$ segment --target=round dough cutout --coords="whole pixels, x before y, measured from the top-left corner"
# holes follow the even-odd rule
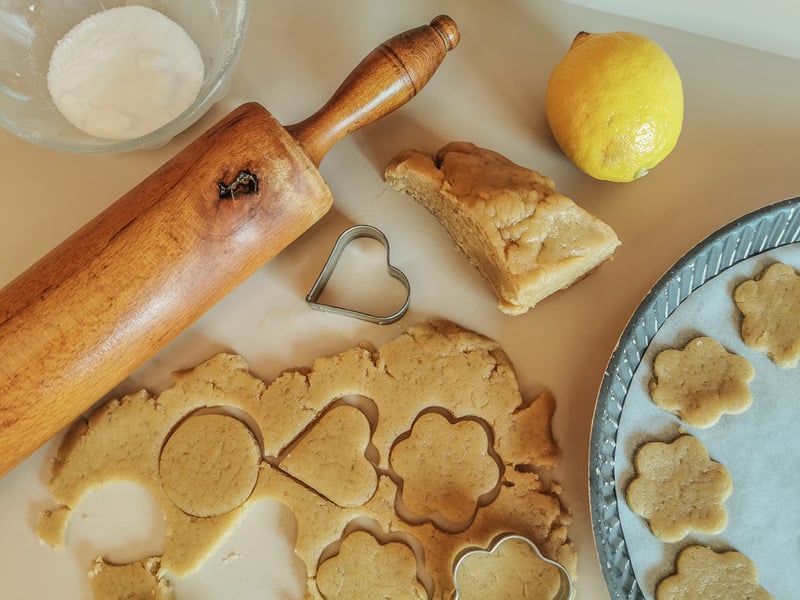
[[[204,414],[187,417],[170,435],[161,452],[159,464],[162,488],[179,509],[188,514],[199,517],[210,517],[225,514],[241,506],[251,494],[256,484],[260,468],[261,452],[257,441],[251,430],[239,420],[231,416],[222,414]]]

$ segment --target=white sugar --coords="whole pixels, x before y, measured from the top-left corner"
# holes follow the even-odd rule
[[[132,139],[154,131],[178,116],[194,102],[203,82],[204,66],[199,49],[183,28],[160,12],[141,6],[131,5],[109,9],[93,14],[70,30],[56,45],[51,56],[47,78],[48,88],[55,105],[67,120],[79,129],[98,137],[115,140]]]

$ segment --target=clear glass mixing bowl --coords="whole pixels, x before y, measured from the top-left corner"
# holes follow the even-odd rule
[[[101,152],[116,152],[161,146],[192,124],[228,91],[232,72],[238,61],[248,22],[249,4],[248,0],[144,0],[136,2],[116,0],[0,0],[0,126],[24,139],[39,145],[63,151],[80,153]],[[50,56],[55,45],[71,28],[93,13],[109,8],[137,3],[159,11],[183,27],[199,48],[205,65],[204,81],[195,102],[178,117],[155,131],[134,139],[119,141],[97,138],[78,129],[68,122],[55,107],[47,87],[47,74]]]

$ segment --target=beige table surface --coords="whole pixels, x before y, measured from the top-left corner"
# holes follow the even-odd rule
[[[559,402],[553,426],[564,457],[555,473],[575,520],[569,533],[579,552],[578,598],[602,600],[608,596],[593,543],[588,496],[587,450],[595,400],[604,369],[627,320],[649,288],[677,258],[713,231],[751,210],[798,194],[797,135],[800,130],[800,65],[795,60],[554,0],[484,1],[472,0],[336,1],[254,1],[249,36],[229,94],[196,125],[162,149],[115,155],[79,157],[39,148],[0,131],[0,283],[4,285],[239,103],[255,99],[285,124],[295,122],[317,110],[361,57],[384,39],[446,12],[458,22],[463,39],[422,94],[396,113],[338,143],[320,167],[337,200],[332,212],[275,260],[266,265],[124,383],[120,390],[146,387],[156,392],[169,385],[169,372],[195,364],[217,350],[228,349],[244,354],[257,374],[268,380],[287,368],[308,365],[316,356],[336,353],[367,339],[378,345],[423,318],[445,317],[499,340],[515,364],[524,394],[546,386]],[[525,316],[509,317],[497,312],[494,297],[432,216],[404,196],[388,190],[382,178],[383,167],[397,151],[411,146],[429,150],[455,139],[472,141],[555,178],[557,189],[611,225],[623,241],[613,261],[577,285],[546,300]],[[560,154],[546,127],[543,98],[548,75],[577,32],[622,30],[634,30],[653,37],[670,53],[684,80],[686,109],[683,133],[673,155],[644,178],[632,184],[602,183],[579,172]],[[86,560],[106,550],[117,561],[144,547],[157,551],[163,534],[147,500],[124,488],[92,500],[67,549],[59,552],[39,545],[32,532],[37,512],[49,504],[44,481],[56,439],[0,480],[0,597],[90,599],[84,575]],[[383,327],[310,310],[303,299],[337,236],[350,224],[371,223],[388,235],[394,263],[405,271],[413,286],[411,311],[399,324]],[[223,548],[202,576],[184,584],[183,599],[256,598],[255,588],[285,577],[287,550],[253,525],[233,539],[268,548],[233,561]],[[268,531],[276,517],[265,512],[251,517]],[[145,516],[123,507],[139,501]]]

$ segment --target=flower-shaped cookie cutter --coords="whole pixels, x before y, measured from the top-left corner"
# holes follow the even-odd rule
[[[504,533],[496,537],[487,549],[481,548],[468,548],[460,553],[454,565],[452,577],[454,588],[452,600],[462,600],[458,578],[459,572],[468,558],[477,554],[493,555],[505,543],[512,540],[517,540],[529,545],[535,555],[535,559],[551,565],[558,569],[560,580],[559,588],[551,600],[573,600],[575,595],[574,585],[568,571],[562,564],[543,555],[536,544],[528,538],[518,534]]]
[[[389,243],[385,235],[377,228],[367,225],[356,225],[344,231],[337,240],[322,270],[305,299],[312,309],[325,312],[331,312],[360,319],[381,325],[394,323],[404,316],[409,308],[411,291],[410,282],[402,271],[391,264]],[[388,273],[391,277],[401,282],[406,290],[406,298],[401,307],[395,312],[389,315],[376,315],[335,305],[325,304],[318,301],[336,267],[340,257],[348,244],[359,238],[371,238],[381,243],[386,248],[386,261]]]

